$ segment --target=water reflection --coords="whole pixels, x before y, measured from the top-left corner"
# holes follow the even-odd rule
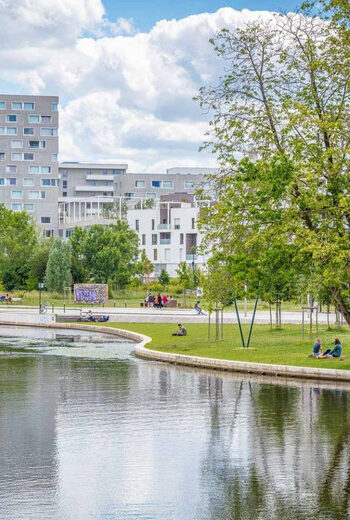
[[[116,343],[105,347],[115,349],[115,359],[95,359],[63,355],[2,355],[0,365],[0,488],[1,520],[110,520],[178,520],[349,519],[350,463],[350,395],[345,384],[334,390],[323,384],[289,381],[278,385],[261,382],[256,378],[179,368],[135,359],[130,355],[132,344]]]

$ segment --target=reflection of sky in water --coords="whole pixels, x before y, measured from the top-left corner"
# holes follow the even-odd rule
[[[93,359],[65,355],[70,346],[57,347],[58,356],[27,355],[3,356],[0,361],[0,520],[234,520],[349,519],[350,459],[350,399],[345,385],[338,390],[297,381],[277,385],[260,383],[257,379],[231,374],[207,372],[139,360],[129,356],[133,345],[115,342],[102,345],[98,350],[115,348],[118,359]],[[39,348],[46,348],[42,337]],[[88,344],[77,348],[95,348]]]

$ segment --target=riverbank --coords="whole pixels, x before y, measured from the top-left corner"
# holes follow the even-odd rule
[[[174,324],[146,323],[118,323],[118,328],[125,329],[152,337],[152,341],[144,347],[157,352],[223,360],[291,366],[297,367],[324,368],[350,370],[350,330],[346,328],[328,330],[324,327],[320,327],[320,336],[325,350],[329,347],[337,336],[343,344],[345,358],[341,359],[319,360],[307,357],[312,350],[313,340],[306,339],[301,340],[300,326],[294,325],[286,325],[280,330],[270,331],[269,325],[255,325],[250,349],[242,349],[238,328],[236,325],[224,325],[224,340],[215,341],[212,333],[212,338],[208,340],[208,328],[206,324],[194,324],[186,326],[189,334],[185,337],[176,337],[170,336],[175,330]],[[246,338],[248,334],[248,325],[243,325]],[[108,327],[116,327],[114,323],[107,324]]]

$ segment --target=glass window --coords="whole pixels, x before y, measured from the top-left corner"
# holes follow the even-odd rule
[[[29,115],[28,118],[29,123],[40,123],[40,116],[38,115]]]
[[[6,168],[6,173],[16,173],[17,171],[17,166],[15,165],[7,165]]]
[[[152,234],[152,245],[157,245],[157,234]]]
[[[40,171],[40,167],[38,166],[29,166],[29,173],[39,173]]]
[[[144,234],[142,234],[142,245],[146,245],[146,235]]]
[[[23,106],[23,103],[21,102],[12,102],[11,105],[13,110],[22,110]]]
[[[24,178],[23,181],[23,186],[34,186],[34,179],[30,178]]]
[[[52,111],[57,111],[58,109],[58,104],[56,103],[52,103],[51,108],[52,106]]]
[[[52,162],[57,162],[58,160],[58,154],[56,153],[54,154],[52,154],[51,158]]]
[[[34,160],[34,154],[32,153],[24,153],[24,160]]]
[[[23,134],[26,135],[34,135],[34,128],[31,128],[27,127],[23,129]]]
[[[29,147],[32,148],[39,148],[39,141],[34,141],[30,140],[29,143]]]
[[[182,233],[180,233],[180,245],[183,245],[184,243],[184,234]]]
[[[39,191],[29,191],[29,199],[39,199]]]
[[[17,115],[8,114],[10,115],[6,115],[6,121],[9,122],[17,122]]]
[[[31,102],[24,102],[24,110],[34,110],[35,106],[35,104]]]
[[[41,179],[41,185],[44,186],[50,186],[50,179]]]
[[[6,182],[5,183],[6,185],[10,185],[13,186],[17,184],[17,179],[15,178],[6,178]]]
[[[135,220],[135,230],[138,231],[139,231],[139,220]]]
[[[135,187],[138,188],[144,188],[145,186],[145,181],[141,180],[136,180],[135,183]]]
[[[6,106],[5,101],[0,101],[0,109],[2,110],[6,109]]]
[[[24,204],[23,207],[26,211],[31,212],[35,211],[34,210],[34,206],[35,208],[34,204]]]
[[[11,198],[14,199],[22,199],[23,197],[23,192],[21,191],[12,191],[11,194]]]
[[[0,178],[0,185],[4,185],[5,181],[4,183],[5,179],[4,178]]]
[[[192,218],[191,221],[192,225],[192,229],[195,229],[195,218]]]
[[[146,193],[146,197],[152,199],[156,198],[156,193]]]
[[[156,188],[160,188],[161,186],[161,181],[152,181],[151,183],[152,187]]]
[[[175,229],[179,230],[180,228],[180,218],[175,218],[174,221],[174,229]]]
[[[51,172],[51,167],[49,166],[41,166],[41,173],[46,174],[50,174]]]
[[[163,181],[163,188],[172,188],[173,186],[173,182],[171,181]]]
[[[23,154],[21,153],[11,153],[11,160],[18,161],[22,160],[23,158]]]
[[[11,140],[11,148],[23,148],[23,141],[21,140]]]
[[[17,128],[15,128],[7,127],[6,130],[6,135],[17,135]]]
[[[157,261],[158,257],[157,253],[157,249],[154,249],[153,252],[153,260]]]
[[[51,114],[50,116],[41,116],[41,122],[44,123],[51,123],[52,118]]]
[[[4,152],[0,152],[0,160],[5,160],[5,153]]]
[[[57,136],[57,128],[41,128],[40,131],[40,135],[43,136]]]
[[[194,189],[195,185],[196,184],[192,181],[185,181],[184,184],[184,188],[187,189]]]
[[[63,187],[62,185],[63,189],[67,189],[67,180],[63,180]]]
[[[41,217],[41,223],[51,223],[51,217]]]
[[[22,204],[15,203],[11,205],[12,210],[15,211],[21,211],[22,209]]]

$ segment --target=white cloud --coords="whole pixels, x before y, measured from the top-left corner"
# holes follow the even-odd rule
[[[226,27],[231,29],[249,19],[270,14],[223,8],[212,14],[207,13],[190,16],[181,20],[161,20],[147,33],[138,33],[133,20],[119,19],[115,21],[107,20],[102,0],[0,0],[0,16],[2,20],[2,31],[0,35],[0,79],[17,84],[23,92],[59,94],[63,103],[61,118],[60,143],[61,158],[67,160],[122,160],[146,170],[182,165],[213,165],[215,158],[197,151],[204,138],[207,117],[202,115],[198,106],[192,99],[201,85],[214,80],[219,75],[221,65],[214,55],[208,40],[219,29]]]

